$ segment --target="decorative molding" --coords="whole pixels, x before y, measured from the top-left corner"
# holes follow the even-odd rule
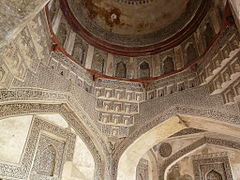
[[[233,180],[233,178],[230,163],[227,154],[223,152],[224,153],[218,153],[208,154],[207,157],[204,154],[203,156],[199,155],[196,157],[194,157],[193,163],[194,179],[197,180],[207,180],[206,175],[213,170],[218,173],[224,178],[228,180]]]
[[[159,180],[164,180],[164,176],[166,172],[166,170],[172,163],[176,161],[180,158],[198,148],[205,144],[209,144],[221,146],[230,148],[238,150],[240,150],[240,143],[232,141],[221,139],[213,138],[209,137],[205,137],[196,141],[184,148],[175,153],[161,163],[159,176]]]
[[[180,43],[196,30],[201,21],[206,15],[210,6],[211,1],[204,0],[200,2],[196,2],[192,3],[189,7],[189,13],[185,13],[179,18],[182,20],[178,20],[174,23],[160,32],[152,33],[141,37],[127,36],[117,34],[113,34],[109,32],[105,33],[101,33],[103,30],[98,26],[87,19],[80,8],[84,7],[80,5],[77,7],[69,7],[69,4],[67,0],[61,0],[60,2],[62,10],[66,19],[73,29],[77,30],[80,36],[87,41],[87,42],[95,47],[114,54],[130,56],[139,56],[156,53],[170,48],[179,44]],[[188,22],[189,18],[195,11],[195,15],[191,22],[186,25],[187,26],[182,27],[183,22]],[[170,38],[166,38],[170,35],[168,34],[175,33],[175,35]],[[144,47],[140,47],[140,45],[144,44],[146,45]],[[164,39],[168,39],[160,43],[159,42]],[[130,44],[137,47],[129,47]],[[75,17],[76,13],[78,15],[79,16]],[[80,24],[79,21],[85,25]],[[72,12],[74,11],[78,13]],[[95,36],[92,35],[95,34]]]
[[[170,156],[172,153],[172,148],[171,144],[167,143],[162,143],[159,148],[159,154],[163,157],[165,158]]]
[[[21,179],[26,179],[29,175],[31,168],[35,152],[36,151],[39,138],[42,131],[46,131],[47,132],[55,135],[64,139],[64,148],[60,149],[62,150],[60,151],[64,151],[64,156],[60,157],[64,159],[58,160],[58,164],[56,164],[56,168],[59,169],[58,175],[60,175],[60,169],[63,165],[66,160],[72,161],[75,144],[75,135],[63,129],[37,118],[34,118],[32,124],[29,137],[28,136],[26,148],[25,147],[23,157],[22,159],[19,166],[17,165],[13,165],[0,163],[0,174],[1,176],[14,178]],[[62,153],[63,156],[63,152]]]
[[[127,5],[145,5],[153,2],[157,0],[115,0],[116,2],[123,3]]]
[[[96,166],[95,173],[97,177],[104,177],[104,164],[102,156],[98,153],[100,152],[97,148],[95,144],[87,132],[89,132],[69,108],[68,110],[68,106],[64,104],[52,104],[30,103],[13,103],[11,104],[1,104],[0,107],[0,118],[5,118],[10,116],[27,114],[46,113],[60,113],[69,124],[76,132],[85,143],[92,154],[95,161]],[[104,148],[104,144],[102,141],[102,148]],[[99,136],[98,139],[100,138]]]

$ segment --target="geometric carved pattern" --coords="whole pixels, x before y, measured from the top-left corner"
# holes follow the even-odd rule
[[[33,123],[29,137],[27,141],[22,160],[21,159],[20,165],[12,165],[0,163],[0,175],[2,176],[20,179],[27,179],[31,168],[36,149],[37,147],[38,151],[35,160],[37,161],[34,164],[33,170],[43,174],[50,173],[44,169],[43,164],[39,163],[42,161],[36,159],[40,159],[40,154],[39,150],[46,148],[46,144],[50,144],[50,142],[58,147],[63,149],[56,149],[60,155],[56,154],[56,163],[54,163],[54,174],[56,169],[56,175],[61,175],[60,172],[63,163],[67,160],[72,161],[75,144],[75,140],[76,136],[72,133],[44,121],[34,117]],[[40,135],[42,130],[54,135],[63,139],[66,141],[65,143],[61,142],[60,143],[54,140],[50,139],[46,136]],[[38,148],[37,146],[39,140]],[[41,177],[37,179],[42,179]],[[34,171],[33,174],[34,176]]]
[[[129,132],[129,128],[134,125],[134,115],[139,113],[139,101],[141,101],[142,97],[142,93],[138,93],[130,91],[118,89],[108,88],[101,88],[95,87],[95,92],[94,92],[97,99],[96,106],[96,110],[98,113],[99,118],[98,121],[101,126],[101,130],[103,134],[106,134],[107,136],[114,137],[124,137],[128,136]]]
[[[159,154],[163,157],[167,157],[171,155],[172,151],[172,146],[168,143],[164,143],[160,145],[159,150]]]
[[[167,176],[167,180],[179,180],[177,179],[184,180],[190,180],[194,179],[189,175],[187,174],[181,175],[180,171],[181,173],[181,167],[177,164],[175,165],[170,169],[168,174]]]
[[[115,76],[119,78],[126,78],[127,68],[126,69],[126,64],[122,62],[120,62],[117,64]]]
[[[174,65],[173,58],[171,57],[167,57],[164,61],[163,66],[163,70],[164,74],[168,74],[174,71]]]
[[[51,138],[44,134],[42,134],[41,133],[36,155],[34,162],[34,165],[32,170],[33,176],[32,174],[32,179],[42,178],[52,176],[56,177],[60,177],[63,166],[62,167],[62,162],[65,162],[65,159],[63,159],[64,155],[63,157],[65,143],[61,141]]]
[[[149,165],[148,166],[148,161],[142,158],[141,160],[140,158],[139,164],[138,162],[136,173],[136,180],[148,180],[149,178],[149,173],[148,169]]]
[[[0,118],[6,118],[10,116],[23,115],[23,114],[54,113],[60,113],[64,118],[73,128],[76,132],[86,144],[93,155],[94,159],[96,163],[96,168],[95,172],[97,177],[103,177],[103,168],[102,157],[94,144],[92,140],[89,136],[85,128],[72,111],[66,104],[52,104],[30,103],[13,103],[11,104],[4,104],[0,105]],[[14,166],[11,166],[0,163],[0,172],[2,176],[13,177],[20,179],[29,173],[29,169],[26,168],[24,169]],[[30,90],[23,94],[12,91],[6,91],[2,90],[4,91],[0,91],[0,100],[7,101],[12,101],[13,99],[17,99],[17,95],[21,95],[24,100],[31,99],[37,99],[38,95],[40,95],[40,99],[44,93],[39,91],[40,93],[35,94]],[[71,161],[73,155],[73,151],[75,144],[75,138],[73,140],[69,139],[66,143],[70,145],[65,147],[69,147],[67,158],[68,161]],[[107,149],[104,142],[99,136],[95,138],[97,138],[101,143],[105,152],[107,151]],[[26,156],[28,159],[25,160],[25,156],[23,156],[22,164],[29,162],[32,162],[32,160],[28,160],[31,156]],[[66,134],[56,129],[52,134],[59,133],[60,137]],[[86,119],[86,115],[82,115],[81,118]],[[55,93],[52,93],[52,95],[55,94],[55,98],[59,96]],[[50,125],[45,127],[51,128]],[[33,147],[29,147],[30,150]],[[40,128],[41,126],[37,127]]]
[[[164,180],[164,175],[167,169],[172,163],[176,161],[180,158],[205,144],[211,144],[230,148],[240,150],[240,144],[236,142],[220,139],[212,138],[208,137],[204,137],[196,141],[190,145],[180,150],[172,155],[161,163],[159,175],[159,180]],[[210,156],[194,156],[194,160],[196,160],[195,166],[194,168],[196,171],[196,175],[198,178],[195,178],[195,180],[201,180],[203,179],[199,179],[199,176],[200,176],[198,170],[199,170],[197,164],[198,163],[204,164],[205,162],[209,162],[213,164],[216,162],[221,162],[219,163],[225,162],[224,167],[227,173],[227,177],[231,180],[232,180],[231,170],[229,165],[229,161],[227,156],[225,153],[219,154],[210,154]],[[206,160],[201,161],[199,160],[198,162],[198,158],[203,159],[208,159]],[[208,170],[211,171],[212,169]],[[209,158],[212,157],[214,158]]]
[[[16,90],[12,91],[12,94],[9,90],[7,94],[0,94],[0,98],[1,100],[6,99],[10,99],[11,97],[12,95],[12,97],[17,99],[18,101],[19,99],[19,98],[15,96],[19,96],[19,94],[15,94],[14,95],[15,91]],[[39,91],[37,92],[36,90],[37,94],[33,94],[31,94],[34,97],[36,95],[36,99],[39,97],[37,96],[42,96],[43,98],[44,100],[45,98],[43,96],[47,94],[39,94],[37,93],[41,93],[43,91]],[[133,134],[133,138],[129,140],[129,141],[134,139],[136,134],[136,137],[138,137],[141,132],[140,129],[139,131],[135,131],[136,133],[134,134],[133,132],[131,135]],[[163,119],[167,119],[165,117],[161,119],[159,118],[160,119],[155,119],[155,122],[158,123]],[[146,129],[150,126],[154,125],[154,120],[153,123],[150,124],[150,123],[146,126],[144,127],[146,131]],[[174,111],[175,109],[177,110],[173,112],[176,112],[181,110],[181,108],[175,107],[174,107],[175,108]],[[212,114],[212,112],[211,111],[207,111],[206,114],[209,114],[210,117]],[[2,109],[5,113],[9,113],[8,112],[0,107],[0,114]],[[26,94],[20,94],[20,96],[26,96],[30,95],[28,93]],[[229,121],[236,123],[233,121],[236,119],[232,118],[234,119],[229,118]],[[27,111],[35,107],[30,107],[32,106],[26,108],[30,108]],[[15,106],[17,107],[13,107],[16,108],[18,111],[18,108],[22,108]],[[125,144],[125,148],[128,144],[127,143]],[[29,97],[30,100],[33,97]],[[38,109],[42,108],[40,107],[38,108],[36,109]],[[32,92],[30,89],[29,92]],[[168,112],[171,113],[171,110]],[[204,111],[201,112],[205,113]],[[79,124],[77,123],[76,123],[77,125]],[[184,112],[184,107],[183,110]],[[235,121],[238,122],[240,121]],[[22,106],[24,106],[23,104]],[[43,104],[42,106],[44,106]],[[47,106],[46,104],[45,106]],[[216,119],[218,119],[217,117]],[[120,147],[121,149],[121,146]],[[121,150],[120,151],[121,153]]]
[[[222,152],[224,153],[216,153],[205,155],[200,155],[194,156],[193,164],[195,180],[233,180],[231,169],[227,153]]]
[[[222,180],[223,179],[220,173],[217,172],[213,170],[211,171],[207,174],[207,180]]]
[[[39,166],[39,170],[38,172],[47,176],[52,176],[54,175],[54,171],[56,162],[56,153],[57,155],[55,148],[54,149],[53,145],[48,145],[41,153],[41,155],[39,159],[40,161]]]
[[[149,78],[150,76],[150,67],[148,63],[144,61],[144,62],[141,63],[139,67],[140,69],[140,74],[139,78]]]

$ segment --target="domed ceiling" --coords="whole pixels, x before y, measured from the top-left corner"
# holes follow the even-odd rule
[[[80,34],[85,40],[101,49],[118,54],[124,54],[120,52],[132,53],[134,52],[139,55],[151,54],[150,52],[159,51],[165,47],[175,43],[181,39],[186,38],[189,33],[193,30],[193,26],[200,22],[206,12],[208,0],[128,0],[60,0],[62,10],[70,25],[72,25],[76,32]]]

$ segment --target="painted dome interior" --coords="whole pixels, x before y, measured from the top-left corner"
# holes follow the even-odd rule
[[[177,1],[169,0],[134,1],[120,0],[60,0],[53,3],[49,11],[49,17],[52,22],[52,27],[56,42],[64,51],[76,61],[87,69],[96,73],[122,79],[143,79],[156,78],[184,70],[187,67],[194,66],[198,59],[206,53],[221,31],[224,15],[224,3],[220,1],[211,1],[203,0],[199,1],[187,0],[181,0]],[[53,16],[57,12],[62,21],[58,22],[57,18]],[[57,22],[58,26],[54,26]]]
[[[184,27],[192,21],[197,13],[201,14],[203,10],[202,7],[208,1],[201,0],[197,1],[189,0],[181,0],[177,1],[171,0],[133,1],[107,0],[74,0],[76,1],[68,0],[62,0],[63,8],[63,12],[67,11],[71,12],[71,16],[67,16],[68,21],[72,22],[76,17],[75,25],[78,24],[77,32],[81,27],[85,30],[98,41],[104,41],[111,44],[126,47],[143,47],[163,42],[184,29]]]

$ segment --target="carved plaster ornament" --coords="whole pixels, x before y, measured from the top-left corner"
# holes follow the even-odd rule
[[[118,92],[117,95],[117,99],[120,99],[120,92]]]
[[[224,52],[224,57],[227,58],[229,57],[229,54],[227,50],[224,50],[223,54]]]
[[[168,93],[171,94],[173,93],[173,86],[169,87]]]
[[[231,80],[230,76],[228,72],[227,71],[224,75],[225,77],[225,81],[230,81]]]
[[[182,180],[193,180],[193,179],[190,175],[186,174],[182,176],[179,178]]]
[[[216,60],[216,65],[217,67],[221,67],[221,65],[219,61],[220,60]]]
[[[100,90],[97,90],[96,92],[96,96],[99,97],[100,95]]]
[[[130,113],[130,105],[127,105],[126,108],[126,113]]]
[[[118,118],[116,116],[114,119],[114,124],[118,124]]]
[[[180,167],[178,165],[174,165],[171,170],[172,171],[168,173],[168,180],[172,180],[173,176],[175,178],[179,178],[181,174],[180,173]]]
[[[19,70],[18,74],[21,78],[23,76],[24,70],[22,66]]]
[[[18,62],[19,62],[18,58],[14,58],[12,65],[12,67],[17,67]]]
[[[130,92],[127,96],[127,100],[131,100],[131,95]]]
[[[112,153],[115,149],[115,142],[109,141],[108,144],[109,152]]]
[[[213,75],[212,69],[210,68],[208,68],[208,72],[210,76]]]
[[[171,144],[167,143],[164,143],[160,145],[159,150],[159,154],[163,157],[165,158],[170,156],[172,153],[172,148]]]
[[[108,111],[109,109],[109,105],[107,103],[105,106],[105,110]]]
[[[83,49],[81,48],[79,48],[79,57],[82,59],[80,59],[82,62],[83,54]]]
[[[124,124],[126,125],[130,124],[129,123],[128,119],[125,119]]]
[[[141,98],[140,95],[137,95],[136,98],[137,101],[140,101]]]
[[[237,62],[234,66],[235,72],[240,72],[240,64],[238,63]]]
[[[107,118],[106,115],[103,119],[103,123],[107,123]]]
[[[115,129],[113,129],[112,134],[113,136],[117,136],[117,130]]]
[[[233,180],[232,171],[231,173],[231,168],[227,153],[225,152],[222,152],[218,153],[213,153],[209,154],[199,155],[194,156],[193,165],[193,169],[195,180],[203,180],[201,179],[208,180]],[[224,179],[223,177],[224,175]]]
[[[239,42],[236,40],[234,40],[233,43],[237,48],[239,46]]]
[[[5,72],[1,66],[0,69],[0,80],[1,82],[4,76]]]
[[[113,21],[117,19],[117,15],[114,13],[112,13],[111,16],[111,20]]]
[[[120,110],[120,106],[117,105],[115,109],[116,112],[119,112]]]
[[[153,99],[154,97],[154,93],[150,93],[149,97],[151,98],[149,99]]]
[[[111,95],[109,91],[107,91],[106,96],[108,98],[110,98]]]
[[[217,89],[221,89],[222,87],[220,82],[218,80],[216,83],[216,87]]]
[[[228,101],[230,102],[234,102],[234,96],[232,92],[231,92],[229,93],[228,94]]]
[[[158,92],[158,96],[162,97],[163,95],[163,90],[159,90]]]

